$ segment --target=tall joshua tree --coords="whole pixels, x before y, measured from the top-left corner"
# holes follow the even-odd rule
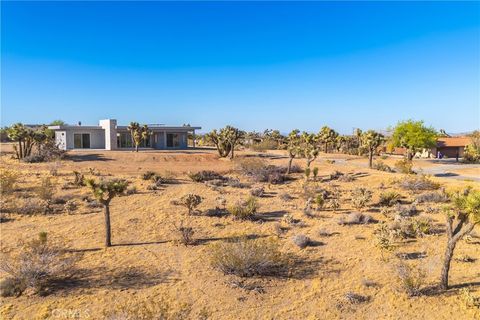
[[[334,130],[328,127],[329,126],[323,126],[318,134],[318,138],[320,142],[324,145],[324,152],[328,154],[328,149],[329,145],[334,144],[338,135],[338,133]]]
[[[286,174],[290,174],[292,163],[295,157],[301,153],[300,140],[299,130],[297,129],[293,129],[289,134],[287,138],[287,149],[289,156],[289,160]]]
[[[13,147],[16,153],[17,159],[23,159],[23,158],[31,155],[32,148],[36,143],[40,143],[40,137],[37,132],[30,128],[25,126],[21,122],[13,125],[7,129],[7,136],[13,141],[17,141],[18,145]]]
[[[378,147],[382,144],[384,140],[384,136],[381,134],[373,130],[369,130],[365,132],[364,132],[361,137],[362,145],[368,150],[369,158],[369,167],[372,168],[373,162],[373,156],[375,153]]]
[[[354,131],[354,136],[356,137],[357,143],[357,155],[360,156],[361,156],[362,152],[361,148],[362,146],[362,141],[361,139],[363,131],[359,128],[355,128]]]
[[[306,132],[303,132],[301,136],[301,144],[300,142],[301,151],[302,155],[306,158],[307,162],[307,168],[309,168],[312,162],[317,158],[319,154],[318,139],[317,135],[313,134],[310,134]]]
[[[145,125],[141,126],[138,122],[131,122],[127,129],[130,133],[132,138],[132,141],[135,146],[135,151],[138,152],[138,148],[142,141],[146,141],[148,137],[151,133],[147,125]]]
[[[127,181],[119,179],[105,180],[101,180],[97,182],[93,179],[86,179],[85,184],[90,188],[94,195],[97,200],[102,204],[104,208],[105,228],[105,246],[110,248],[111,244],[111,235],[110,212],[110,203],[113,198],[124,193],[128,185]]]
[[[475,226],[475,225],[480,223],[480,191],[467,189],[465,192],[458,192],[451,195],[452,205],[446,208],[447,218],[446,230],[448,238],[441,275],[440,284],[440,288],[445,290],[448,289],[449,272],[454,250],[458,241],[471,232]]]
[[[207,138],[214,143],[216,147],[220,157],[226,157],[230,155],[230,159],[234,157],[234,151],[235,147],[239,144],[244,137],[245,133],[237,128],[230,126],[226,126],[226,127],[219,130],[220,131],[214,130],[207,134]]]

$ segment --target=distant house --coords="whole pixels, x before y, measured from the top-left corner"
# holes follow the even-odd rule
[[[55,140],[60,149],[64,150],[79,149],[102,149],[106,150],[127,149],[134,148],[132,138],[127,126],[119,126],[114,118],[113,119],[100,120],[98,126],[69,125],[49,126],[49,128],[55,132]],[[201,127],[194,127],[189,125],[179,126],[151,125],[147,125],[152,133],[140,146],[142,148],[147,148],[164,150],[173,149],[188,149],[188,137],[191,133],[195,138],[195,130],[201,129]]]
[[[416,156],[422,158],[437,158],[440,152],[442,157],[453,158],[457,157],[462,158],[464,153],[464,150],[467,145],[471,143],[471,138],[464,136],[457,136],[453,137],[439,137],[436,142],[436,146],[430,149],[425,149],[421,152],[417,152]],[[408,149],[400,147],[396,147],[392,153],[398,155],[406,155]]]

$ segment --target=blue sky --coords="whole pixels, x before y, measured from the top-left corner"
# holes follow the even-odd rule
[[[402,2],[309,2],[297,3],[279,2],[176,2],[1,2],[1,104],[2,126],[20,121],[26,123],[44,123],[60,118],[70,123],[96,124],[99,119],[113,117],[124,123],[130,122],[178,124],[189,123],[202,126],[206,130],[231,124],[246,130],[277,128],[284,132],[295,128],[317,132],[325,123],[343,133],[350,133],[354,127],[382,129],[408,118],[421,119],[430,125],[452,132],[462,132],[480,128],[480,2]]]

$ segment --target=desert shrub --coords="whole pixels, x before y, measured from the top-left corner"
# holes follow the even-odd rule
[[[157,174],[153,171],[147,171],[142,174],[142,179],[145,180],[150,180]]]
[[[279,250],[279,242],[272,239],[249,239],[245,237],[237,240],[217,243],[211,246],[210,254],[212,266],[226,274],[231,274],[243,277],[277,275],[283,272],[286,267],[286,260]]]
[[[254,143],[249,146],[251,150],[258,152],[265,152],[269,150],[274,150],[278,148],[278,144],[276,141],[268,139],[265,139],[260,142],[256,143]]]
[[[23,200],[24,201],[19,204],[15,202],[14,207],[12,210],[20,214],[25,215],[30,215],[42,213],[48,213],[49,208],[47,202],[39,199],[32,198],[28,198]]]
[[[341,172],[337,170],[334,171],[329,174],[329,179],[332,180],[336,180],[345,175]]]
[[[428,193],[421,194],[417,196],[416,195],[415,201],[418,203],[441,203],[448,202],[449,200],[448,195],[444,192],[426,192]]]
[[[364,208],[370,201],[372,197],[372,192],[369,190],[365,188],[361,187],[357,187],[351,191],[351,200],[352,204],[355,208],[360,209]]]
[[[326,229],[324,228],[322,228],[317,231],[319,232],[317,232],[320,237],[328,237],[332,235],[332,233]]]
[[[299,235],[295,235],[292,239],[293,243],[302,249],[306,248],[311,242],[311,240],[308,236],[301,234],[297,234]]]
[[[329,200],[328,204],[329,208],[331,208],[334,212],[338,210],[340,208],[340,204],[339,199],[335,198],[333,198]]]
[[[84,186],[85,184],[85,179],[84,175],[80,172],[77,171],[73,171],[74,175],[74,180],[73,184],[76,186]]]
[[[377,222],[369,215],[357,212],[354,212],[349,214],[346,218],[342,217],[338,220],[338,224],[345,225],[365,224]]]
[[[256,182],[268,182],[274,184],[278,184],[284,182],[286,179],[286,169],[284,168],[273,165],[267,165],[263,160],[251,158],[245,158],[237,161],[236,165],[238,170],[243,174],[251,179]]]
[[[255,213],[257,212],[258,206],[256,198],[251,196],[251,197],[247,198],[249,199],[237,201],[234,205],[228,206],[227,210],[230,214],[234,216],[235,219],[239,219],[243,220],[248,219],[252,219]]]
[[[58,171],[61,166],[60,162],[57,161],[49,165],[49,172],[51,176],[58,176]]]
[[[109,320],[149,320],[153,319],[164,320],[182,320],[193,319],[190,305],[184,304],[174,305],[169,301],[162,297],[153,299],[146,299],[140,300],[137,298],[131,298],[127,301],[117,305],[110,310],[103,312],[102,319]]]
[[[354,309],[354,307],[360,304],[365,303],[370,301],[370,297],[361,295],[353,292],[348,292],[345,294],[340,298],[338,300],[335,306],[338,310],[346,312],[355,310]]]
[[[402,205],[398,203],[397,203],[394,209],[396,214],[402,217],[409,217],[413,216],[417,214],[417,209],[415,204],[413,203],[409,205]]]
[[[18,173],[12,170],[6,169],[2,169],[4,170],[0,170],[0,190],[1,194],[7,194],[12,192],[15,190],[19,175]]]
[[[90,209],[96,209],[103,208],[103,205],[99,202],[97,200],[93,200],[91,201],[86,201],[86,207]]]
[[[217,179],[224,180],[226,179],[220,174],[214,171],[208,170],[204,170],[194,173],[188,173],[188,176],[192,181],[197,182],[203,182]]]
[[[194,232],[195,234],[193,227],[192,227],[185,225],[183,221],[182,220],[179,226],[175,225],[174,226],[174,230],[177,236],[176,242],[180,243],[186,246],[188,245],[192,245],[196,243],[196,241],[194,237]]]
[[[243,184],[239,179],[233,178],[227,178],[225,181],[225,185],[228,186],[235,188],[243,188],[247,186],[248,185]]]
[[[391,230],[387,225],[386,223],[381,223],[379,227],[375,229],[374,233],[375,237],[374,241],[376,246],[382,250],[382,256],[384,251],[391,252],[395,249],[394,236],[394,235]]]
[[[473,294],[469,288],[461,288],[459,294],[460,294],[460,298],[462,302],[467,309],[472,308],[480,309],[480,296],[477,296]]]
[[[262,186],[257,186],[250,189],[250,194],[253,196],[258,197],[262,197],[265,193],[264,187]]]
[[[314,181],[316,181],[318,176],[319,170],[319,168],[318,167],[314,167],[312,172]]]
[[[78,206],[75,200],[68,200],[64,205],[64,210],[67,214],[71,214],[75,211],[77,210]]]
[[[40,163],[45,161],[45,157],[43,155],[39,154],[32,154],[34,155],[30,155],[23,158],[21,160],[26,163]]]
[[[468,163],[480,163],[480,145],[476,144],[477,143],[474,143],[467,145],[464,150],[463,158],[463,162]]]
[[[7,278],[0,282],[0,296],[5,297],[11,297],[15,296],[17,297],[21,295],[26,288],[24,284],[21,280],[14,278]]]
[[[422,287],[424,286],[426,274],[421,268],[415,267],[399,261],[395,267],[396,275],[401,288],[409,297],[418,296],[422,294]]]
[[[338,179],[339,182],[353,182],[355,179],[354,175],[350,174],[345,174],[341,176]]]
[[[317,210],[321,210],[325,204],[325,199],[323,194],[318,194],[315,198],[315,203],[317,207]]]
[[[287,202],[292,200],[293,198],[289,193],[285,192],[284,192],[279,195],[279,197],[280,199]]]
[[[226,204],[227,202],[225,198],[226,197],[220,196],[218,197],[216,197],[215,201],[217,209],[218,208],[224,209],[226,208]]]
[[[36,240],[26,243],[19,254],[15,256],[7,256],[2,259],[0,263],[0,270],[7,274],[9,279],[7,284],[10,284],[2,294],[13,294],[18,295],[28,288],[33,289],[35,293],[43,294],[57,280],[70,277],[73,273],[73,268],[75,260],[73,256],[68,256],[63,248],[50,244],[47,240],[45,233]]]
[[[192,214],[194,210],[202,201],[202,197],[198,195],[189,193],[183,196],[182,196],[178,202],[178,206],[179,205],[185,206],[188,210],[188,214]]]
[[[426,176],[425,175],[421,175],[419,176],[408,176],[399,181],[399,186],[402,188],[409,191],[415,192],[423,190],[435,190],[439,188],[440,186],[439,184],[433,181]]]
[[[396,220],[391,224],[390,229],[393,235],[403,238],[412,238],[421,237],[432,233],[434,228],[432,220],[427,217],[419,217],[417,218],[401,218]]]
[[[305,167],[304,173],[307,180],[308,180],[311,174],[311,168],[307,167],[306,169]]]
[[[392,206],[396,204],[400,201],[401,197],[401,196],[398,192],[392,191],[386,191],[388,192],[384,192],[380,193],[379,205],[384,206]]]
[[[412,170],[413,165],[412,161],[405,159],[403,159],[396,162],[395,163],[395,167],[397,171],[397,172],[405,174],[412,174],[416,173]]]
[[[35,190],[35,192],[39,198],[43,200],[48,201],[52,200],[53,196],[55,192],[55,186],[52,182],[50,177],[45,177],[41,179],[41,184]]]
[[[387,172],[394,172],[394,170],[389,166],[382,161],[375,161],[377,162],[373,163],[372,168],[376,170]]]

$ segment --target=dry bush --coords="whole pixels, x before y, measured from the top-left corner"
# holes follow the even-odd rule
[[[333,233],[324,228],[322,228],[317,231],[319,232],[317,232],[320,237],[329,237],[333,235]]]
[[[325,203],[325,198],[323,194],[318,194],[315,198],[315,203],[318,211],[319,210],[320,210],[324,207]]]
[[[7,194],[11,193],[15,190],[19,175],[18,172],[11,170],[7,169],[3,169],[1,170],[0,171],[0,190],[1,194]]]
[[[149,299],[140,300],[137,298],[129,299],[128,301],[117,304],[113,310],[109,310],[103,313],[102,319],[109,320],[150,320],[154,319],[163,320],[183,320],[192,319],[191,307],[189,305],[185,304],[174,305],[162,297],[156,297],[155,299],[147,298]]]
[[[348,311],[352,310],[355,306],[360,304],[369,302],[370,301],[370,297],[361,295],[353,292],[348,292],[344,295],[337,301],[336,308],[341,311]]]
[[[351,191],[351,200],[352,204],[355,208],[360,210],[361,209],[365,207],[370,201],[372,197],[372,192],[369,190],[365,188],[361,187],[357,187]]]
[[[131,186],[127,188],[125,192],[126,195],[133,195],[137,193],[137,189],[136,186]]]
[[[194,210],[202,201],[202,197],[198,195],[189,193],[183,196],[182,196],[178,202],[178,206],[179,205],[185,206],[188,210],[188,214],[192,214]]]
[[[278,149],[278,144],[276,141],[267,139],[266,140],[262,140],[261,142],[251,144],[249,147],[252,150],[258,152],[265,152],[269,150],[274,150]]]
[[[34,198],[27,198],[20,202],[21,203],[15,202],[13,205],[12,211],[23,215],[30,215],[42,213],[45,214],[45,213],[49,213],[50,207],[46,201]]]
[[[237,201],[234,205],[228,206],[227,210],[230,214],[234,216],[235,219],[245,220],[248,219],[252,219],[255,213],[257,212],[258,206],[256,198],[251,196],[251,197],[247,198],[249,199]]]
[[[64,211],[68,214],[72,214],[73,212],[77,210],[78,206],[75,200],[68,200],[64,205]]]
[[[389,166],[382,161],[378,161],[374,163],[373,162],[372,168],[376,170],[387,172],[394,172],[394,170]]]
[[[394,234],[390,228],[388,227],[386,223],[382,223],[379,227],[375,229],[374,233],[375,237],[374,242],[376,247],[380,248],[382,251],[382,256],[384,251],[391,252],[395,250],[396,246],[394,242],[395,235]]]
[[[400,216],[403,217],[410,217],[416,215],[418,212],[415,203],[413,203],[409,205],[402,205],[398,203],[397,203],[394,209],[395,213]]]
[[[55,184],[52,182],[50,177],[45,177],[41,179],[41,183],[35,190],[36,195],[42,200],[47,201],[51,201],[54,195],[55,191]]]
[[[279,250],[279,244],[278,240],[270,239],[248,239],[245,237],[234,241],[217,243],[211,246],[210,254],[212,266],[226,274],[233,274],[241,277],[264,276],[272,276],[277,275],[285,271],[287,265],[285,257]]]
[[[249,158],[243,158],[236,161],[236,166],[239,171],[244,175],[256,182],[268,182],[274,184],[278,184],[284,182],[286,179],[286,168],[280,167],[273,165],[269,165],[261,159]]]
[[[178,226],[174,224],[174,230],[177,236],[176,242],[180,243],[186,246],[191,245],[195,245],[196,241],[194,237],[194,232],[195,234],[193,227],[192,227],[185,225],[183,221],[182,220],[179,226]]]
[[[407,190],[412,192],[416,192],[424,190],[435,190],[439,188],[440,186],[439,184],[433,181],[426,176],[424,175],[420,175],[418,176],[407,176],[401,180],[399,181],[399,185],[402,189]]]
[[[377,222],[369,215],[358,212],[354,212],[349,214],[346,218],[342,217],[338,219],[338,224],[343,225],[348,225],[365,224]]]
[[[203,182],[217,179],[224,180],[225,180],[225,177],[224,177],[220,174],[214,171],[208,170],[205,170],[194,173],[188,173],[188,176],[192,181],[197,182]]]
[[[299,235],[295,235],[292,239],[293,243],[302,249],[306,248],[311,242],[311,240],[308,236],[301,234],[297,234]]]
[[[225,179],[225,185],[230,187],[237,188],[244,188],[248,186],[240,182],[240,180],[235,178],[229,178],[231,177]]]
[[[338,179],[339,182],[351,182],[355,181],[355,176],[351,174],[345,174],[341,176]]]
[[[2,295],[11,295],[9,294],[19,295],[27,289],[31,289],[36,293],[41,294],[45,294],[50,287],[58,280],[67,278],[73,275],[73,267],[76,259],[72,256],[68,256],[64,248],[50,244],[47,240],[46,233],[41,233],[39,239],[26,243],[19,254],[15,256],[5,256],[0,263],[0,270],[9,276],[2,284]]]
[[[292,200],[294,198],[289,194],[290,193],[284,192],[280,194],[279,197],[282,201],[288,202]]]
[[[157,174],[153,171],[147,171],[143,173],[141,177],[142,177],[143,180],[150,180]]]
[[[80,172],[76,171],[73,171],[74,175],[74,178],[73,185],[78,186],[78,187],[85,186],[85,179],[84,175]]]
[[[329,174],[329,180],[336,180],[344,176],[345,175],[341,172],[337,170],[334,171]]]
[[[417,218],[404,218],[396,219],[389,227],[393,235],[397,237],[404,238],[412,238],[421,237],[433,233],[433,223],[431,219],[427,217],[419,217]]]
[[[265,190],[263,186],[255,186],[251,189],[250,190],[250,194],[253,196],[257,197],[261,197],[265,194]]]
[[[380,193],[379,205],[384,206],[388,206],[388,207],[392,206],[396,204],[400,201],[401,197],[401,196],[398,192],[392,191],[388,191]]]
[[[425,280],[426,274],[421,268],[411,265],[409,265],[403,262],[398,262],[395,267],[396,275],[401,289],[410,297],[418,296],[422,294],[422,289],[425,284]]]
[[[412,161],[405,159],[403,159],[396,162],[395,163],[395,167],[397,171],[397,172],[405,174],[415,174],[415,173],[412,168],[413,168],[413,164]]]
[[[416,195],[415,201],[418,203],[441,203],[448,202],[449,200],[448,195],[444,192],[429,192],[427,193],[421,194],[417,196]]]

